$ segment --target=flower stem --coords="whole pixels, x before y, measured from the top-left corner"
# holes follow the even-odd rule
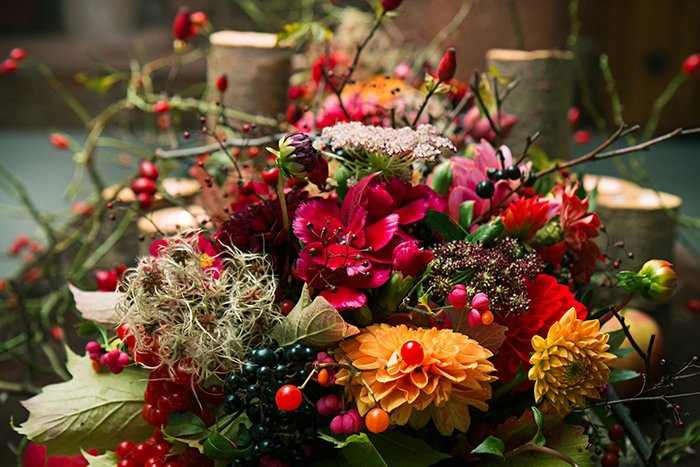
[[[415,127],[428,102],[432,96],[438,88],[442,81],[437,80],[433,88],[430,89],[422,103],[410,127]]]
[[[500,387],[493,393],[492,400],[495,400],[501,397],[520,384],[526,380],[526,374],[523,369],[521,364],[514,378]]]
[[[280,203],[281,210],[282,214],[283,224],[287,240],[289,243],[291,238],[290,233],[290,223],[289,218],[284,191],[284,176],[281,170],[278,177],[277,192]]]

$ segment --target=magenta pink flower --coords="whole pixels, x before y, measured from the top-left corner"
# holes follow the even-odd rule
[[[502,169],[501,162],[496,149],[483,139],[480,144],[474,146],[474,158],[456,157],[451,158],[453,178],[447,196],[447,212],[455,221],[459,221],[459,208],[462,203],[469,200],[474,201],[474,218],[477,219],[490,209],[491,204],[498,205],[509,195],[511,187],[517,186],[520,182],[509,180],[501,180],[495,183],[495,191],[491,199],[482,199],[476,193],[476,187],[479,182],[487,179],[486,171],[490,168]],[[503,156],[505,168],[513,164],[513,159],[509,148],[501,145],[500,150]],[[502,207],[505,207],[519,198],[513,193]],[[521,170],[529,171],[529,163],[520,165]]]
[[[431,251],[419,249],[414,241],[407,241],[394,248],[392,265],[394,270],[402,273],[404,277],[410,276],[414,277],[432,261],[434,255]]]
[[[371,222],[364,204],[368,202],[364,195],[374,175],[364,178],[349,190],[341,207],[331,200],[325,199],[309,200],[297,209],[293,223],[293,232],[304,244],[297,262],[297,275],[310,285],[321,290],[320,294],[339,310],[361,307],[367,305],[367,297],[359,289],[380,287],[390,276],[393,250],[401,240],[398,236],[400,216],[394,212]]]

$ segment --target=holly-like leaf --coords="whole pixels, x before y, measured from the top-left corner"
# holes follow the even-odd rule
[[[346,461],[347,465],[352,466],[375,467],[388,467],[388,465],[365,433],[355,434],[350,435],[343,439],[339,439],[327,434],[321,433],[320,438],[333,444],[339,449],[342,459]]]
[[[389,466],[400,465],[404,467],[423,467],[433,465],[451,456],[434,449],[422,439],[415,438],[398,430],[388,430],[382,433],[368,435],[370,440],[379,453],[382,458]]]
[[[47,445],[47,455],[72,455],[84,448],[111,449],[120,441],[127,439],[145,439],[152,433],[152,429],[141,417],[148,372],[130,365],[117,375],[108,372],[96,373],[92,368],[89,356],[80,357],[67,348],[67,369],[72,376],[70,381],[46,386],[40,394],[22,403],[29,412],[29,419],[15,430],[38,444]]]
[[[447,214],[434,210],[428,210],[425,217],[425,220],[429,228],[430,228],[442,236],[445,241],[452,241],[463,240],[467,233],[451,219]]]
[[[107,326],[114,326],[120,322],[116,313],[116,304],[123,294],[120,292],[100,292],[84,291],[71,284],[67,284],[73,296],[77,310],[81,313],[83,319]]]
[[[496,437],[492,436],[488,436],[484,441],[471,451],[472,454],[489,454],[498,456],[504,458],[505,446],[504,442],[500,439]]]
[[[544,431],[547,438],[547,447],[564,455],[571,459],[580,467],[588,467],[592,465],[590,454],[587,449],[588,443],[588,438],[584,433],[584,429],[576,425],[557,424]],[[490,466],[494,465],[512,467],[565,467],[570,465],[562,459],[551,454],[535,450],[525,450],[515,456],[509,457],[501,462],[486,464]]]
[[[281,346],[287,346],[299,342],[314,348],[328,348],[333,346],[343,339],[359,333],[359,329],[347,323],[335,308],[324,298],[318,295],[312,302],[306,284],[299,300],[288,316],[273,328],[270,333],[271,337],[277,341]]]
[[[201,418],[190,412],[172,412],[168,414],[168,424],[164,431],[165,434],[174,437],[178,437],[198,435],[207,431],[207,428]]]
[[[640,376],[640,373],[632,370],[620,369],[611,369],[610,376],[608,380],[609,383],[631,380],[636,378]]]
[[[112,451],[108,451],[103,454],[94,456],[90,454],[83,450],[81,450],[82,455],[88,462],[88,467],[114,467],[120,460],[116,454]]]

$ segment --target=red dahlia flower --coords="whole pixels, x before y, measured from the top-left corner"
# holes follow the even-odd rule
[[[526,374],[529,367],[529,360],[532,349],[531,340],[534,335],[546,336],[548,330],[556,322],[571,308],[575,308],[579,319],[585,319],[587,311],[584,305],[577,301],[569,288],[558,283],[554,277],[544,274],[540,274],[527,283],[527,291],[530,304],[528,311],[521,314],[511,313],[507,315],[496,315],[496,322],[507,327],[506,338],[498,353],[493,359],[494,364],[498,371],[499,380],[504,383],[512,380],[521,364]]]
[[[536,197],[522,198],[511,204],[501,213],[501,217],[505,230],[505,234],[510,237],[518,238],[525,242],[529,242],[534,236],[554,215],[558,206],[547,199]]]
[[[595,263],[601,256],[598,246],[590,239],[599,235],[598,230],[601,224],[597,214],[589,211],[588,197],[582,200],[576,195],[578,188],[578,182],[572,185],[568,182],[554,187],[553,192],[557,200],[561,203],[560,214],[560,221],[567,249],[574,257],[572,269],[572,276],[575,281],[581,283],[586,283],[590,281],[591,276],[595,270]]]
[[[349,190],[341,207],[329,199],[311,200],[301,205],[296,212],[293,224],[293,232],[305,244],[297,263],[297,275],[310,285],[323,290],[319,293],[339,310],[362,307],[367,304],[366,296],[358,289],[379,287],[389,279],[393,250],[398,245],[399,214],[392,213],[373,221],[369,220],[368,212],[363,206],[366,200],[364,195],[374,175],[364,178]]]

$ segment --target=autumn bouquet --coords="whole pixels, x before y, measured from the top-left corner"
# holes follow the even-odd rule
[[[377,91],[377,84],[388,78],[367,77],[365,85],[333,70],[343,60],[327,55],[313,63],[303,89],[295,89],[284,132],[265,136],[267,156],[254,153],[245,168],[230,147],[258,147],[260,139],[237,139],[229,133],[256,131],[229,126],[222,108],[213,125],[202,116],[199,136],[216,141],[215,149],[195,149],[191,173],[210,189],[214,183],[231,192],[219,199],[204,227],[154,239],[132,267],[100,272],[97,292],[68,286],[83,320],[79,333],[93,336],[79,355],[67,349],[69,381],[48,386],[24,403],[30,417],[14,428],[32,441],[25,453],[25,466],[49,453],[72,465],[135,467],[224,465],[277,466],[306,465],[411,466],[480,464],[523,465],[616,465],[623,459],[653,464],[658,452],[630,416],[612,384],[641,377],[635,370],[615,368],[615,360],[635,351],[645,361],[648,375],[653,342],[636,342],[624,322],[623,309],[635,295],[660,303],[675,292],[676,274],[669,262],[653,258],[638,271],[619,271],[616,254],[625,244],[611,243],[574,166],[644,148],[608,150],[611,143],[633,130],[623,126],[603,145],[571,161],[548,162],[533,158],[534,134],[520,153],[500,142],[517,119],[501,112],[499,91],[478,80],[470,86],[455,80],[455,52],[450,49],[420,83],[392,77],[403,93]],[[149,209],[166,156],[142,162],[131,186],[140,209]],[[602,307],[591,306],[592,278],[598,276],[628,292],[624,302]],[[646,398],[664,417],[681,422],[682,409],[656,397]],[[673,380],[650,381],[645,376],[642,391],[663,391]],[[376,25],[402,2],[381,1]],[[310,110],[304,100],[317,93],[328,95],[322,107]],[[168,115],[169,102],[157,101],[152,112]],[[176,17],[175,30],[183,29],[191,16]],[[600,325],[619,321],[618,330],[605,332]],[[435,122],[460,120],[456,131]],[[227,92],[226,78],[215,81],[219,93]],[[674,375],[695,366],[694,359]]]

